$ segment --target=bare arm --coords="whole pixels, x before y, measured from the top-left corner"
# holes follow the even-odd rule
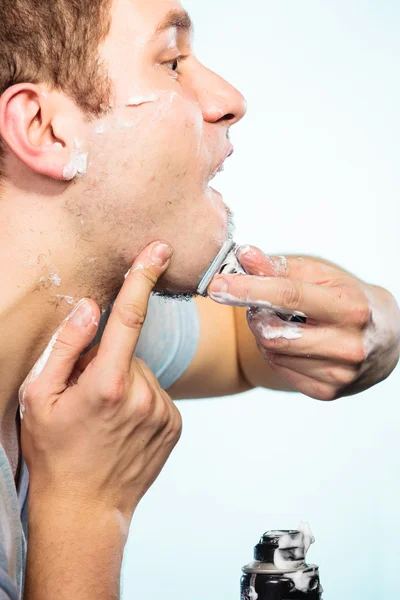
[[[66,506],[65,499],[35,496],[29,500],[29,538],[24,597],[25,600],[83,600],[120,600],[120,581],[123,553],[127,538],[129,527],[116,510],[89,510],[84,506],[70,504]]]
[[[220,305],[207,298],[196,298],[196,304],[199,312],[201,325],[201,334],[199,346],[194,359],[182,378],[167,391],[174,400],[214,397],[238,394],[257,387],[263,387],[271,389],[291,391],[293,388],[269,368],[269,364],[259,352],[255,338],[248,326],[246,316],[246,309]]]
[[[132,517],[139,503],[160,472],[179,439],[181,431],[181,416],[170,398],[160,386],[155,376],[142,360],[132,360],[146,314],[150,295],[156,281],[169,265],[170,248],[153,243],[141,253],[127,277],[113,308],[100,344],[94,356],[79,358],[96,333],[100,311],[99,307],[87,299],[79,304],[56,332],[45,355],[44,365],[40,360],[28,376],[20,390],[21,416],[21,447],[30,474],[29,531],[25,600],[118,600],[120,596],[120,578],[123,553]]]
[[[300,329],[302,334],[294,339],[277,336],[263,337],[255,319],[249,324],[245,308],[226,306],[223,299],[217,307],[211,299],[200,298],[196,300],[201,322],[201,338],[197,354],[183,377],[168,391],[174,400],[231,395],[258,387],[282,391],[299,391],[311,397],[323,400],[330,400],[363,391],[388,377],[399,361],[400,345],[400,311],[393,296],[386,290],[363,282],[341,268],[322,259],[311,257],[287,257],[286,261],[278,261],[266,256],[257,249],[252,249],[246,267],[247,273],[256,273],[259,277],[226,276],[229,295],[241,301],[253,295],[256,300],[264,300],[276,306],[306,313],[309,318],[308,324]],[[278,264],[283,272],[275,271]],[[266,277],[263,281],[260,272]]]

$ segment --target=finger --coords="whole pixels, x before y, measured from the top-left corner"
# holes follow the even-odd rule
[[[278,366],[285,367],[299,374],[305,375],[317,381],[324,383],[332,384],[340,388],[346,387],[355,381],[358,371],[354,365],[343,364],[337,361],[297,357],[269,353],[267,357],[270,363]]]
[[[261,250],[256,247],[247,245],[239,248],[237,252],[238,259],[248,274],[252,275],[270,277],[277,277],[297,279],[311,283],[322,283],[331,277],[337,277],[339,272],[333,265],[331,266],[322,260],[316,257],[280,256],[273,256],[264,254]]]
[[[223,275],[215,278],[208,288],[209,295],[213,300],[222,304],[228,304],[234,306],[248,306],[266,308],[279,312],[286,311],[303,313],[308,317],[322,323],[340,323],[345,319],[355,302],[343,288],[331,288],[308,283],[296,280],[281,278],[270,278],[241,275]]]
[[[20,391],[20,399],[24,399],[26,391],[30,384],[36,381],[41,382],[49,395],[62,393],[66,388],[77,361],[84,350],[94,339],[97,330],[100,310],[96,304],[90,300],[84,298],[75,308],[57,330],[46,349],[29,374]]]
[[[324,327],[314,327],[307,325],[299,325],[300,336],[296,339],[288,339],[282,330],[277,338],[265,337],[259,325],[250,321],[249,326],[255,336],[260,348],[265,352],[290,356],[323,360],[331,360],[358,367],[366,360],[366,349],[361,336],[353,332],[340,330],[336,328]]]
[[[246,245],[239,248],[237,252],[237,256],[241,264],[249,275],[263,276],[268,277],[288,277],[288,262],[286,256],[271,256],[264,254],[258,247]]]
[[[94,347],[88,352],[83,356],[82,355],[76,364],[76,370],[80,371],[80,373],[83,373],[87,367],[93,360],[97,355],[98,353],[99,348],[99,344],[98,344]]]
[[[335,386],[317,381],[312,378],[302,374],[299,374],[285,367],[272,364],[270,366],[272,370],[288,382],[298,391],[305,395],[318,400],[329,401],[336,399],[338,394],[338,391]]]
[[[168,245],[158,242],[154,242],[140,253],[128,275],[115,303],[103,335],[98,352],[96,361],[99,368],[107,371],[116,369],[128,372],[130,368],[133,357],[147,313],[148,305],[151,293],[159,278],[169,266],[172,250]]]

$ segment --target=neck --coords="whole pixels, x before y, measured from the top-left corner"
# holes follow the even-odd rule
[[[6,214],[12,204],[9,199],[0,203],[0,274],[2,285],[2,292],[0,300],[0,435],[14,424],[18,406],[18,391],[25,378],[46,347],[55,331],[81,298],[89,297],[98,303],[101,309],[107,308],[122,284],[127,265],[122,262],[105,259],[100,250],[94,247],[94,243],[83,239],[81,230],[77,234],[72,227],[69,231],[65,226],[67,219],[63,214],[63,219],[51,214],[48,205],[45,210],[36,197],[35,211],[31,211],[32,199],[24,205],[17,197],[12,213]]]

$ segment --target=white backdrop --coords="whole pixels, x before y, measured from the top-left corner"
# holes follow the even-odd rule
[[[274,0],[189,0],[185,3],[195,22],[197,52],[202,61],[236,85],[248,99],[248,117],[231,132],[236,151],[215,183],[236,214],[238,242],[256,244],[269,253],[294,253],[320,255],[334,261],[368,281],[385,286],[400,300],[399,245],[400,55],[400,3],[396,0]],[[308,558],[320,565],[326,600],[386,600],[397,597],[400,527],[399,434],[400,373],[397,369],[390,379],[362,395],[325,404],[303,397],[258,390],[232,398],[180,403],[185,425],[182,440],[161,476],[143,502],[134,519],[125,558],[123,583],[125,600],[231,600],[238,599],[241,567],[252,558],[252,548],[265,529],[297,527],[299,520],[309,520],[317,540]]]

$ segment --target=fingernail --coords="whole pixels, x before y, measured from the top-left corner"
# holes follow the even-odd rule
[[[75,326],[81,327],[85,327],[92,322],[93,313],[91,305],[86,300],[82,300],[78,305],[70,320],[71,323]]]
[[[212,282],[209,288],[209,293],[226,292],[228,289],[228,283],[226,279],[224,278],[217,278],[212,281]]]
[[[253,248],[252,249],[249,245],[245,245],[238,248],[237,254],[241,256],[246,255],[251,255],[251,254],[255,255],[255,252]]]
[[[169,245],[165,244],[158,244],[153,250],[151,256],[153,262],[155,266],[159,266],[161,267],[165,265],[172,256],[172,249]]]

